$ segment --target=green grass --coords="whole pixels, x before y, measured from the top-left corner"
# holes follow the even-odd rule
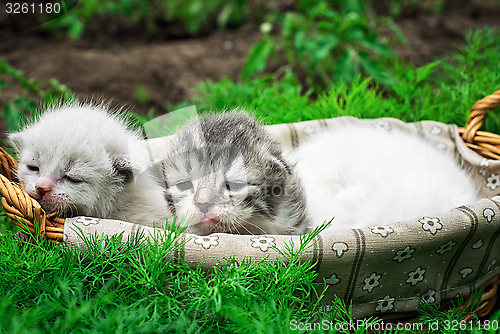
[[[276,80],[271,73],[251,80],[234,82],[226,78],[216,83],[208,80],[197,85],[197,95],[193,100],[177,106],[170,106],[169,111],[194,103],[198,110],[221,110],[235,108],[243,108],[251,110],[272,124],[342,116],[352,116],[364,118],[394,117],[409,122],[424,120],[433,120],[465,126],[471,106],[478,100],[500,89],[500,33],[494,29],[485,28],[467,33],[467,44],[449,58],[439,59],[434,62],[419,68],[396,60],[391,68],[394,78],[394,84],[390,86],[381,86],[373,79],[358,76],[351,82],[339,82],[328,91],[320,94],[301,85],[292,71]],[[491,112],[487,118],[484,128],[488,132],[500,133],[500,117],[497,112]]]
[[[324,291],[324,284],[312,283],[317,275],[310,269],[314,264],[299,261],[300,255],[310,247],[313,238],[319,231],[303,237],[300,245],[291,246],[282,254],[287,263],[281,260],[274,262],[252,262],[247,259],[224,259],[210,274],[199,269],[190,269],[185,262],[164,261],[165,256],[178,247],[174,241],[180,230],[174,227],[174,233],[161,232],[152,240],[136,236],[126,243],[122,243],[121,236],[117,235],[100,242],[93,236],[84,237],[89,251],[36,242],[22,246],[9,236],[0,237],[0,279],[1,284],[0,328],[9,333],[40,332],[55,332],[59,333],[78,332],[120,333],[126,330],[133,333],[162,332],[190,333],[199,332],[214,332],[231,333],[242,332],[255,333],[268,326],[275,329],[286,328],[291,320],[311,321],[317,313],[318,299],[312,298]]]
[[[313,238],[320,230],[304,235],[298,245],[288,244],[281,256],[283,260],[253,262],[248,259],[226,258],[210,272],[204,272],[200,268],[192,269],[184,262],[165,261],[165,257],[180,246],[175,241],[181,229],[174,227],[171,233],[164,231],[149,240],[138,234],[124,243],[120,234],[98,240],[95,235],[83,236],[87,250],[35,241],[22,245],[8,234],[0,238],[0,331],[7,333],[267,333],[305,333],[306,326],[318,326],[306,333],[354,333],[348,330],[355,321],[350,315],[349,308],[337,298],[328,312],[322,309],[321,296],[326,292],[325,283],[313,283],[317,275],[312,269],[314,263],[300,261],[300,256],[312,246]],[[424,329],[439,321],[439,333],[454,333],[446,330],[446,321],[455,322],[474,311],[475,305],[462,312],[441,312],[438,305],[424,305],[419,322]],[[355,333],[366,333],[365,327],[381,325],[379,318],[371,317]],[[397,330],[395,325],[391,333],[417,333],[412,330]],[[490,320],[500,320],[498,311]]]

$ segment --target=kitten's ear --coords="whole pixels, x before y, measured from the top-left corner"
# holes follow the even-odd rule
[[[137,167],[132,162],[126,158],[120,157],[121,158],[116,158],[112,160],[113,167],[117,172],[118,174],[123,176],[126,183],[130,182],[134,180],[134,171]]]
[[[12,144],[12,145],[17,152],[19,152],[22,150],[23,146],[23,134],[20,132],[16,132],[18,133],[13,133],[8,136],[10,141]]]
[[[291,169],[287,162],[285,161],[281,155],[277,156],[271,156],[271,161],[277,165],[288,174],[292,174]]]

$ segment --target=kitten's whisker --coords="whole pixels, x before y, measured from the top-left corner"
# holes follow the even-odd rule
[[[249,235],[253,235],[253,233],[244,226],[245,225],[239,222],[235,222],[235,226],[236,224],[240,226],[247,231]],[[237,233],[240,234],[242,233]]]
[[[236,217],[233,219],[227,224],[230,231],[231,231],[231,225],[235,226],[237,234],[242,234],[240,233],[239,233],[238,226],[240,226],[247,230],[251,235],[251,232],[247,229],[246,229],[244,225],[240,222],[238,220],[242,218]]]
[[[223,231],[229,230],[228,231],[229,233],[234,234],[232,231],[231,226],[232,224],[233,226],[233,222],[231,221],[227,222],[229,223],[223,223]]]
[[[244,229],[249,233],[247,234],[252,234],[252,232],[247,229],[244,224],[244,220],[243,223],[238,221],[236,218],[232,224],[236,226],[236,230],[238,233],[236,234],[242,234],[240,233],[239,233],[238,226],[242,227]]]
[[[62,205],[60,205],[60,209],[59,209],[63,214],[67,211],[69,211],[70,217],[74,217],[73,209],[73,205],[76,211],[76,205],[73,203],[68,203],[67,208],[68,209],[64,210],[64,206]]]
[[[237,217],[234,221],[240,226],[244,228],[250,235],[255,235],[247,228],[246,228],[244,224],[246,224],[255,227],[261,231],[262,233],[260,234],[267,234],[267,231],[265,230],[260,226],[258,224],[252,223],[249,221],[248,220]],[[238,221],[239,220],[241,221]]]
[[[267,231],[257,224],[249,222],[250,221],[244,220],[242,221],[247,224],[257,228],[258,229],[263,233],[260,234],[267,234]],[[243,226],[249,233],[253,235],[253,233],[251,233],[248,229]]]
[[[61,204],[59,209],[58,210],[67,216],[68,216],[67,213],[69,213],[69,217],[76,217],[74,216],[78,215],[78,209],[76,203],[67,202],[67,207],[66,211],[63,204]],[[68,211],[70,212],[67,212]]]

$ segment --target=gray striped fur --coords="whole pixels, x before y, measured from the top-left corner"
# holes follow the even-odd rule
[[[303,232],[307,226],[306,211],[304,193],[300,182],[290,165],[285,161],[280,145],[269,137],[261,125],[245,112],[232,112],[224,114],[207,116],[191,122],[177,133],[170,149],[166,153],[162,163],[166,200],[174,204],[169,206],[173,215],[194,217],[187,230],[202,235],[217,232],[244,234],[293,234]],[[199,220],[213,218],[218,224],[206,226]],[[205,218],[201,212],[208,209]]]

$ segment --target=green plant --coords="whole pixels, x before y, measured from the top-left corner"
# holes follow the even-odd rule
[[[3,115],[6,121],[6,126],[9,131],[18,131],[20,126],[26,122],[27,117],[34,114],[40,104],[46,108],[64,101],[77,101],[72,92],[64,85],[53,79],[50,80],[48,88],[44,90],[40,87],[40,83],[36,80],[24,77],[22,71],[15,69],[10,66],[2,59],[0,59],[0,95],[3,90],[16,85],[20,86],[20,94],[16,96],[3,107]]]
[[[451,301],[451,305],[448,311],[442,311],[439,304],[423,303],[418,311],[421,315],[419,320],[423,324],[424,328],[431,328],[437,332],[445,334],[452,334],[457,332],[468,333],[473,327],[478,318],[474,313],[481,303],[481,297],[484,291],[480,290],[471,295],[470,299],[466,303],[462,295]],[[471,320],[459,322],[456,318],[463,319],[470,316]],[[461,306],[464,310],[459,310]]]
[[[316,91],[311,88],[305,89],[293,72],[288,69],[279,80],[271,74],[236,82],[223,78],[217,83],[208,80],[197,85],[197,94],[191,102],[181,105],[196,104],[198,110],[244,108],[253,111],[267,122],[272,124],[342,116],[352,116],[365,118],[393,117],[409,122],[424,120],[432,120],[463,126],[467,123],[470,107],[478,100],[500,88],[500,72],[491,69],[496,69],[500,60],[500,33],[494,29],[485,28],[467,33],[467,45],[451,56],[418,68],[399,60],[393,61],[390,68],[393,75],[393,84],[389,87],[382,86],[376,80],[358,75],[350,82],[340,81],[325,92]],[[500,133],[500,116],[493,110],[487,117],[483,128],[488,132]],[[170,111],[181,106],[170,106]]]
[[[321,300],[326,288],[325,282],[315,283],[314,263],[300,260],[301,256],[311,248],[319,229],[302,236],[298,244],[289,243],[281,253],[280,259],[275,261],[253,261],[249,259],[238,259],[230,255],[210,271],[204,271],[199,267],[191,269],[182,257],[175,261],[168,258],[183,245],[176,240],[182,231],[177,223],[168,230],[159,230],[149,238],[140,233],[126,240],[119,234],[107,237],[80,234],[84,243],[81,248],[59,245],[33,240],[22,243],[12,238],[10,231],[0,238],[0,329],[7,332],[24,333],[74,333],[116,332],[145,333],[165,332],[170,333],[305,333],[308,325],[307,333],[365,333],[382,321],[376,317],[366,319],[361,326],[356,326],[348,304],[337,298],[329,305],[322,305]],[[423,305],[422,316],[418,321],[426,326],[438,322],[443,327],[447,321],[459,322],[461,316],[471,315],[478,303],[471,303],[463,313],[452,308],[449,312],[443,312],[433,305]],[[415,333],[419,331],[401,328],[387,331],[391,333]],[[492,322],[500,316],[498,312],[490,318]],[[464,303],[458,299],[457,307]]]
[[[83,35],[86,29],[96,32],[101,28],[99,19],[106,17],[125,17],[127,21],[134,25],[144,25],[151,31],[155,28],[153,17],[154,8],[152,3],[140,0],[113,0],[107,1],[88,0],[84,1],[79,1],[75,7],[65,14],[57,18],[50,20],[44,15],[40,16],[43,22],[47,21],[44,25],[45,29],[61,37],[65,32],[70,39],[80,39]]]
[[[376,19],[369,15],[363,1],[349,0],[330,2],[311,0],[304,0],[297,3],[295,11],[287,12],[284,16],[276,15],[268,22],[262,24],[261,29],[263,33],[262,39],[250,49],[249,55],[241,73],[241,79],[246,80],[265,70],[271,56],[275,57],[281,67],[273,73],[278,76],[285,71],[290,70],[308,86],[316,92],[327,90],[335,83],[345,81],[352,81],[358,74],[366,74],[372,77],[382,84],[388,84],[394,82],[388,66],[382,65],[390,59],[395,60],[395,53],[383,42],[378,38],[377,27],[381,24],[387,24],[402,35],[398,28],[387,18]],[[272,26],[271,22],[278,27],[276,34],[271,34]]]
[[[214,17],[218,27],[239,26],[254,10],[258,11],[261,1],[250,2],[245,0],[220,0],[212,1],[194,0],[189,2],[178,0],[163,1],[159,0],[150,1],[138,0],[111,0],[105,1],[87,0],[79,2],[77,6],[62,16],[54,19],[44,24],[45,29],[59,36],[66,34],[71,39],[80,39],[88,29],[95,34],[101,33],[104,18],[109,17],[120,18],[129,25],[135,27],[145,27],[151,32],[157,28],[157,23],[161,19],[167,22],[179,21],[185,24],[188,33],[194,35],[198,33],[201,27]],[[45,16],[40,17],[44,22],[49,19]],[[252,5],[252,12],[248,9]]]
[[[206,23],[210,17],[215,14],[218,27],[236,26],[240,25],[248,14],[249,1],[245,0],[220,0],[210,1],[196,0],[187,2],[182,0],[171,0],[169,1],[160,1],[159,5],[165,14],[166,21],[180,20],[185,23],[187,29],[190,34],[196,34],[202,25]]]
[[[149,93],[148,92],[145,86],[143,85],[138,84],[137,86],[136,84],[136,96],[137,100],[140,105],[144,105],[148,103],[150,99]]]
[[[389,4],[392,16],[398,17],[401,16],[405,8],[409,6],[416,7],[423,11],[432,13],[437,14],[442,12],[446,3],[446,0],[420,1],[422,0],[377,0],[380,2],[385,2]]]
[[[102,330],[122,331],[128,326],[135,332],[170,331],[178,327],[180,332],[221,330],[226,333],[234,333],[233,329],[251,332],[263,324],[255,322],[248,326],[249,319],[265,318],[270,320],[273,312],[282,320],[281,326],[285,327],[291,318],[311,319],[319,302],[312,299],[317,287],[319,291],[324,291],[324,284],[313,283],[316,275],[311,269],[312,263],[299,261],[302,252],[307,251],[319,230],[303,237],[299,245],[292,245],[284,254],[287,261],[269,262],[230,258],[224,260],[211,272],[204,272],[200,268],[190,269],[184,260],[176,261],[164,259],[181,245],[176,241],[181,229],[176,225],[169,230],[161,230],[148,239],[139,233],[127,241],[120,235],[102,238],[96,235],[81,235],[85,245],[82,249],[55,245],[30,240],[22,246],[8,234],[0,239],[0,328],[7,330],[56,331],[60,332]]]

